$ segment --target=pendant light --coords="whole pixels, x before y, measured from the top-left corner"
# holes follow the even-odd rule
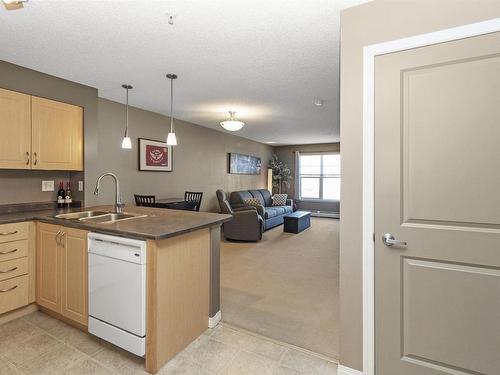
[[[171,86],[170,105],[170,132],[168,133],[167,140],[167,145],[172,146],[173,146],[177,145],[177,141],[175,132],[174,127],[173,106],[173,81],[179,77],[175,74],[167,74],[166,77],[171,80],[170,81]]]
[[[237,131],[243,128],[245,124],[244,122],[235,119],[235,111],[229,111],[230,117],[229,119],[224,121],[220,122],[220,125],[225,129],[229,131]]]
[[[132,145],[131,140],[128,133],[129,127],[129,114],[128,116],[129,108],[129,90],[133,88],[132,86],[127,84],[123,84],[122,87],[127,90],[126,91],[126,125],[125,132],[121,147],[123,149],[132,149]]]

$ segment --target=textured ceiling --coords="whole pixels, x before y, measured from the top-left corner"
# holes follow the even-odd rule
[[[0,59],[97,88],[101,97],[124,103],[125,94],[121,83],[130,83],[135,87],[130,93],[130,105],[168,115],[169,85],[165,73],[176,72],[174,117],[222,131],[218,123],[227,117],[227,110],[235,110],[237,118],[248,123],[237,135],[261,142],[277,142],[281,144],[321,143],[339,141],[339,10],[366,1],[362,0],[187,0],[165,1],[141,0],[77,1],[30,0],[22,10],[8,11],[0,6]],[[323,100],[325,105],[318,107],[312,103],[315,98]],[[174,14],[174,25],[169,25],[167,14]]]

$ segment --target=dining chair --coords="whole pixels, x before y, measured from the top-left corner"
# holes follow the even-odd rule
[[[193,211],[198,211],[200,210],[203,193],[204,192],[195,192],[185,191],[184,199],[188,202],[194,202],[195,204]]]
[[[154,195],[140,195],[134,194],[134,195],[136,206],[140,206],[155,207],[155,205],[156,199]]]

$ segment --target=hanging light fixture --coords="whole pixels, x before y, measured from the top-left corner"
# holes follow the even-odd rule
[[[170,78],[171,88],[170,109],[170,132],[168,133],[167,140],[167,145],[173,146],[177,145],[177,141],[175,132],[174,127],[173,106],[173,81],[179,77],[175,74],[167,74],[166,76],[169,80]]]
[[[235,111],[229,111],[230,117],[229,119],[224,121],[220,122],[220,125],[225,129],[229,131],[237,131],[243,128],[245,124],[244,122],[235,119]]]
[[[123,149],[132,149],[132,145],[131,140],[128,133],[129,127],[129,114],[128,116],[129,108],[129,90],[133,88],[132,86],[127,84],[123,84],[122,87],[127,90],[126,91],[126,125],[125,132],[121,147]]]

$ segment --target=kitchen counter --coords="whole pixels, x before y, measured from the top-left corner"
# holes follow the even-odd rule
[[[126,206],[123,211],[130,214],[143,215],[114,222],[102,223],[91,223],[84,220],[74,220],[55,218],[58,214],[83,211],[114,211],[114,206],[102,206],[66,209],[55,209],[53,204],[25,204],[0,207],[0,224],[8,224],[27,221],[37,221],[45,236],[42,242],[41,232],[37,232],[37,257],[40,245],[46,246],[49,250],[55,247],[52,243],[57,243],[57,231],[66,233],[65,227],[146,241],[147,260],[146,265],[146,289],[147,295],[146,316],[146,343],[145,366],[147,371],[154,374],[167,362],[204,332],[208,326],[213,327],[221,320],[220,303],[220,245],[221,225],[231,219],[231,215],[145,207]],[[43,255],[50,261],[50,250]],[[86,245],[79,249],[86,253]],[[86,234],[82,239],[86,243]]]
[[[136,217],[112,223],[89,223],[79,220],[58,219],[54,216],[63,213],[93,210],[114,211],[114,206],[96,206],[76,209],[46,210],[14,212],[0,214],[0,224],[34,220],[47,223],[63,225],[68,227],[130,238],[149,240],[161,240],[193,231],[218,225],[231,219],[230,215],[201,212],[197,212],[135,206],[125,207],[124,212],[134,214],[147,215],[143,217]]]

